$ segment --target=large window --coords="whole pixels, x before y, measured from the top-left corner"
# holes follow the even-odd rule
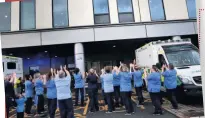
[[[53,26],[56,27],[64,27],[68,26],[68,0],[53,0]]]
[[[108,0],[93,0],[94,10],[94,18],[95,24],[106,24],[110,23],[109,11],[108,6]]]
[[[132,0],[117,0],[118,7],[119,21],[120,23],[127,22],[134,22],[134,18],[132,4]]]
[[[190,20],[191,19],[196,19],[196,0],[187,0],[187,7]]]
[[[35,27],[35,0],[24,0],[26,1],[22,1],[20,4],[20,19],[21,17],[20,22],[20,29],[26,30],[29,29],[34,29]]]
[[[163,5],[163,1],[161,0],[149,0],[149,4],[151,16],[151,19],[154,21],[161,20],[165,20],[164,10]]]
[[[9,3],[0,3],[0,32],[3,31],[10,31],[11,25],[11,4]]]

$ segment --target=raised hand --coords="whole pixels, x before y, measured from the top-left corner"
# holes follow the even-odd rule
[[[65,64],[63,68],[65,70],[67,70],[67,66]]]
[[[60,70],[63,70],[62,64],[60,67]]]

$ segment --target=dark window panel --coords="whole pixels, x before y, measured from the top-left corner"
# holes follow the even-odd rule
[[[163,4],[162,0],[149,0],[149,4],[151,16],[151,19],[155,21],[160,20],[165,20],[165,18]]]
[[[119,16],[119,22],[122,23],[130,22],[134,22],[134,18],[133,13],[120,13]]]
[[[21,23],[20,25],[21,29],[34,29],[35,27],[35,0],[26,0],[28,1],[24,1],[20,3],[20,17],[21,15],[20,23]]]
[[[93,0],[94,12],[94,14],[104,14],[109,13],[108,6],[108,0]]]
[[[95,22],[95,24],[109,24],[110,22],[109,14],[105,15],[96,15],[94,16]]]
[[[0,3],[0,32],[3,31],[10,31],[11,27],[11,4],[9,3]]]
[[[187,0],[187,5],[189,18],[192,19],[196,19],[196,15],[197,17],[196,12],[196,0]]]
[[[64,27],[68,26],[68,2],[67,4],[68,0],[53,0],[53,26],[56,27]]]

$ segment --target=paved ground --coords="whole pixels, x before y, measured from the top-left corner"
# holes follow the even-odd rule
[[[89,109],[88,105],[90,100],[86,99],[86,105],[83,107],[74,107],[75,111],[75,117],[78,118],[105,118],[103,117],[112,118],[136,118],[134,117],[143,118],[148,118],[152,117],[163,118],[175,118],[179,117],[180,118],[187,118],[197,116],[202,116],[203,114],[203,107],[196,107],[189,105],[187,105],[179,104],[179,110],[173,110],[171,109],[171,105],[166,99],[163,105],[164,113],[162,116],[153,116],[152,114],[154,109],[153,107],[148,93],[145,92],[143,93],[146,100],[145,99],[145,104],[143,108],[137,108],[136,105],[137,98],[135,94],[133,93],[132,99],[134,108],[135,109],[135,113],[130,116],[125,116],[125,110],[124,108],[116,109],[116,111],[115,113],[107,114],[105,113],[107,108],[107,106],[104,106],[103,101],[103,99],[102,101],[99,93],[99,99],[100,111],[98,112],[92,113],[88,113]],[[15,108],[11,112],[11,117],[9,118],[16,118]],[[56,118],[60,118],[60,115],[58,110],[56,113]],[[44,117],[40,117],[43,118],[49,118],[45,115]],[[33,110],[34,114],[35,112],[35,107]],[[35,117],[30,117],[33,118]],[[74,102],[74,99],[73,100]]]

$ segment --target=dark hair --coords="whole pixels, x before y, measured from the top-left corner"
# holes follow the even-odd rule
[[[161,69],[161,64],[160,63],[156,63],[156,67],[159,69]]]
[[[171,62],[169,65],[169,69],[172,70],[174,69],[174,66]]]
[[[30,80],[30,75],[25,75],[25,80]]]
[[[154,71],[158,72],[158,69],[156,65],[153,65],[152,68]]]
[[[78,74],[80,70],[78,69],[80,68],[75,68],[74,73],[77,74]]]
[[[105,68],[105,72],[108,73],[112,72],[111,71],[111,68],[113,67],[110,66],[106,66]]]
[[[52,77],[52,73],[50,71],[47,75],[47,80],[50,80]]]

